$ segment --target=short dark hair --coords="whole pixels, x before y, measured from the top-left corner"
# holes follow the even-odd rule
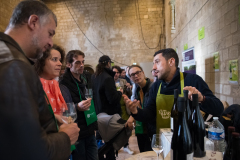
[[[66,62],[72,64],[74,60],[72,59],[75,58],[80,55],[83,56],[84,59],[85,55],[82,51],[78,50],[72,50],[68,52],[66,56]]]
[[[51,50],[56,50],[60,52],[61,58],[60,62],[63,64],[64,63],[65,53],[64,49],[62,47],[55,44],[54,44],[52,48],[49,49],[44,52],[42,57],[38,59],[37,60],[35,64],[34,63],[35,69],[38,75],[40,75],[43,71],[43,69],[45,65],[45,61],[50,55]]]
[[[9,24],[7,28],[15,27],[23,25],[28,22],[29,17],[32,15],[36,15],[39,17],[40,21],[43,20],[44,22],[44,18],[45,18],[50,15],[52,15],[54,20],[57,26],[57,20],[56,16],[43,2],[35,0],[26,0],[21,2],[15,7],[15,8],[11,17],[10,20]]]
[[[168,49],[163,49],[156,52],[155,51],[154,57],[159,54],[163,54],[161,55],[167,60],[171,59],[169,58],[174,58],[175,60],[175,65],[177,69],[179,63],[179,59],[178,55],[175,50],[171,48],[166,48]]]
[[[130,76],[129,72],[131,69],[132,68],[136,67],[140,69],[142,71],[143,71],[142,67],[138,65],[131,65],[129,68],[128,73],[126,73]]]
[[[115,67],[115,70],[116,68],[121,75],[122,70],[119,66],[116,65],[112,67],[112,71]]]

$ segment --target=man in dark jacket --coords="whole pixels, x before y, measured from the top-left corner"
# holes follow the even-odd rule
[[[79,129],[76,123],[68,125],[67,123],[60,126],[58,131],[54,115],[51,111],[46,102],[43,89],[40,80],[33,67],[33,61],[29,59],[34,59],[42,55],[42,52],[53,45],[52,38],[54,34],[57,22],[55,15],[40,1],[22,1],[15,8],[8,27],[4,33],[0,33],[0,101],[0,151],[1,159],[9,159],[13,160],[17,159],[32,160],[67,160],[70,154],[70,146],[77,141]]]
[[[103,112],[108,113],[106,114],[112,115],[117,113],[121,115],[121,109],[120,102],[122,95],[122,90],[117,92],[114,79],[115,72],[114,72],[110,69],[111,67],[111,59],[107,56],[105,55],[101,57],[100,56],[99,63],[97,66],[95,74],[92,75],[93,96],[93,98],[97,114]]]
[[[92,75],[92,80],[93,98],[97,114],[103,112],[104,112],[110,115],[117,114],[121,115],[121,108],[120,101],[122,97],[122,89],[121,91],[117,91],[115,84],[114,77],[115,73],[111,69],[111,59],[107,56],[105,55],[99,58],[99,64],[97,65],[95,74]],[[115,155],[113,147],[112,147],[106,155],[106,159],[109,160],[113,160],[115,159]],[[97,132],[97,138],[100,142],[101,141],[101,137]],[[103,157],[99,157],[100,160],[104,159]]]
[[[192,94],[198,94],[198,99],[200,103],[200,108],[205,112],[217,116],[221,115],[223,111],[223,105],[219,99],[214,96],[212,92],[207,85],[200,76],[193,74],[183,73],[179,71],[178,65],[179,61],[177,53],[172,48],[160,50],[155,53],[153,62],[154,64],[152,69],[155,70],[159,80],[155,82],[151,88],[146,108],[142,109],[138,109],[139,103],[138,101],[131,102],[126,96],[125,101],[131,112],[134,118],[139,121],[150,122],[156,122],[156,132],[158,133],[160,128],[170,128],[170,114],[171,108],[173,104],[173,97],[174,89],[179,89],[179,94],[183,94],[183,90],[188,90],[189,94],[188,96],[191,101],[192,97]]]
[[[73,160],[98,160],[98,153],[96,140],[95,135],[95,130],[97,130],[97,121],[94,122],[88,125],[87,124],[87,119],[85,116],[84,112],[88,110],[91,104],[91,98],[87,99],[85,97],[86,79],[82,76],[80,75],[83,73],[84,67],[84,60],[85,54],[79,50],[70,50],[66,56],[67,68],[60,83],[60,88],[64,98],[68,103],[70,98],[72,100],[76,106],[77,114],[77,120],[75,121],[78,125],[81,130],[79,134],[78,143],[76,146],[76,150],[74,150],[72,154],[73,156]]]

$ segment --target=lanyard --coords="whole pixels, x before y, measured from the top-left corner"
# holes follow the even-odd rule
[[[57,130],[59,130],[57,122],[53,111],[51,105],[47,96],[45,92],[44,90],[44,92],[45,96],[48,102],[49,111],[50,111],[54,118],[56,124]]]
[[[82,101],[81,93],[79,87],[78,83],[76,82],[79,94],[80,98],[80,101]]]

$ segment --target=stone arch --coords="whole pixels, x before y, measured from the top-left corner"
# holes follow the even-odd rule
[[[94,70],[92,66],[88,64],[87,64],[85,65],[84,66],[84,70],[85,72],[90,74],[94,74]]]

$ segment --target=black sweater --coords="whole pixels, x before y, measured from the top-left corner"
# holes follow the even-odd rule
[[[77,123],[80,129],[79,136],[78,140],[83,139],[91,135],[94,135],[94,130],[97,130],[97,122],[95,122],[87,126],[87,123],[85,118],[84,111],[80,111],[77,109],[77,105],[80,101],[81,103],[79,92],[77,87],[76,82],[78,83],[82,100],[86,100],[85,95],[85,85],[81,79],[81,82],[80,82],[72,76],[72,75],[69,68],[67,68],[65,74],[64,72],[63,78],[60,82],[60,88],[63,96],[66,102],[67,103],[71,102],[71,100],[72,98],[72,103],[73,101],[76,106],[77,114],[77,118],[75,122]],[[69,94],[70,92],[70,96]],[[70,97],[71,95],[71,98]]]
[[[174,89],[178,89],[180,92],[181,88],[180,81],[180,76],[179,67],[170,83],[167,84],[167,83],[162,80],[157,80],[153,85],[151,88],[147,105],[144,109],[138,109],[138,113],[136,114],[132,114],[135,119],[139,121],[147,122],[151,122],[156,121],[156,98],[159,87],[162,82],[161,93],[161,94],[172,95],[174,94]],[[224,109],[223,105],[219,99],[215,97],[204,80],[199,76],[194,74],[187,73],[183,73],[184,77],[184,86],[190,86],[194,87],[202,93],[206,98],[204,102],[200,104],[200,109],[205,112],[214,116],[220,116],[222,113]]]

